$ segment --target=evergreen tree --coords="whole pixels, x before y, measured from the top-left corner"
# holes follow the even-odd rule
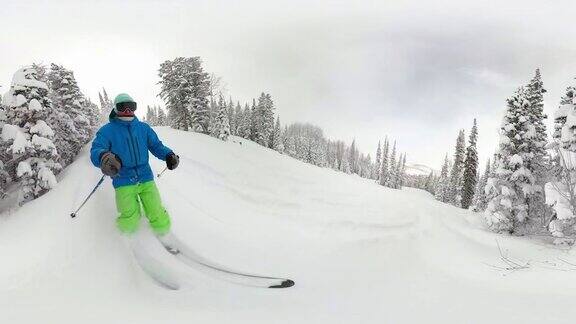
[[[105,88],[102,88],[102,94],[99,93],[100,102],[101,122],[104,122],[103,123],[108,121],[108,117],[111,111],[114,107],[113,103],[109,98]]]
[[[388,176],[387,181],[385,185],[389,187],[393,187],[394,183],[396,183],[397,179],[397,173],[396,175],[397,170],[396,151],[396,141],[394,141],[394,143],[392,151],[389,162],[390,167],[389,168]]]
[[[524,224],[528,217],[528,198],[539,189],[530,162],[534,155],[532,151],[535,128],[530,118],[531,103],[528,99],[528,92],[521,86],[512,97],[507,100],[507,110],[501,127],[499,148],[495,156],[496,169],[494,174],[487,182],[486,191],[489,202],[485,214],[486,221],[491,229],[498,232],[507,231],[511,233],[516,232]]]
[[[457,140],[455,150],[454,156],[454,160],[451,171],[450,176],[450,186],[448,192],[448,202],[460,208],[461,204],[461,195],[463,184],[464,167],[465,153],[465,135],[464,130],[460,130]]]
[[[526,88],[526,96],[529,103],[528,116],[530,124],[527,134],[524,135],[528,149],[532,154],[524,157],[524,162],[526,166],[532,173],[535,179],[534,192],[528,196],[528,215],[533,220],[537,220],[540,222],[539,226],[544,227],[549,214],[549,208],[545,203],[544,186],[548,179],[547,171],[549,168],[549,158],[546,151],[547,139],[546,127],[544,121],[547,117],[544,113],[543,95],[546,91],[543,86],[541,78],[540,70],[536,68],[535,75]]]
[[[284,150],[282,136],[281,126],[280,122],[279,117],[277,117],[276,122],[271,140],[271,148],[281,153],[283,153]]]
[[[165,112],[162,108],[159,107],[158,120],[159,125],[163,126],[167,126],[168,124],[168,120],[167,116]]]
[[[97,130],[103,123],[101,119],[101,112],[99,106],[92,102],[91,99],[83,95],[85,102],[86,112],[90,127],[90,139],[93,137]]]
[[[567,116],[573,109],[576,102],[576,87],[570,85],[566,90],[564,95],[561,98],[560,105],[554,114],[554,130],[553,137],[554,141],[558,142],[562,142],[562,129],[566,122]]]
[[[242,108],[240,104],[240,102],[237,102],[234,113],[234,119],[235,121],[234,126],[232,129],[232,133],[233,135],[242,137],[242,131],[244,118]]]
[[[224,99],[221,95],[217,105],[218,109],[217,115],[215,119],[215,124],[213,136],[218,138],[226,142],[230,134],[230,128],[228,118],[228,108]]]
[[[348,157],[349,169],[350,173],[357,173],[358,157],[358,152],[356,148],[355,139],[354,139],[351,144],[348,150]]]
[[[165,102],[168,110],[168,117],[171,126],[177,129],[199,131],[205,133],[209,133],[209,124],[210,114],[208,104],[208,98],[210,94],[210,78],[209,74],[203,71],[200,57],[179,57],[171,61],[168,60],[161,64],[159,71],[161,89],[160,96]]]
[[[252,115],[252,134],[251,139],[261,145],[269,147],[271,135],[273,134],[274,128],[274,109],[273,102],[269,94],[262,93],[258,100],[258,104],[256,105],[255,101],[253,102]]]
[[[97,127],[101,121],[100,117],[93,106],[84,96],[81,92],[74,77],[73,72],[55,64],[51,64],[50,70],[46,75],[47,80],[50,91],[49,95],[51,100],[52,109],[52,113],[46,117],[46,121],[54,132],[53,140],[57,150],[60,154],[60,164],[64,167],[70,164],[80,151],[82,147],[91,140]]]
[[[288,126],[285,126],[284,132],[284,152],[288,155],[292,157],[296,157],[297,155],[296,150],[296,146],[294,137],[290,136],[289,129],[288,131]]]
[[[486,185],[489,177],[492,177],[490,159],[488,159],[485,168],[485,170],[481,178],[480,178],[476,188],[475,193],[473,200],[472,209],[475,211],[482,211],[486,210],[487,202],[485,190]]]
[[[447,204],[450,200],[449,199],[450,181],[449,172],[451,167],[449,159],[446,153],[444,161],[435,191],[435,195],[436,199]]]
[[[242,115],[242,119],[241,126],[239,131],[239,135],[246,139],[251,139],[252,133],[252,111],[247,103],[246,102]]]
[[[554,142],[551,146],[554,150],[554,157],[551,161],[549,187],[556,194],[558,201],[552,206],[556,210],[556,214],[551,218],[548,228],[552,235],[560,237],[564,235],[564,229],[573,229],[576,216],[576,194],[575,187],[576,171],[574,159],[576,150],[576,88],[570,86],[561,98],[560,107],[555,111],[554,118],[555,123]],[[572,213],[566,213],[568,209]]]
[[[218,131],[218,126],[216,123],[216,119],[219,113],[220,107],[219,103],[213,98],[211,98],[208,107],[209,114],[208,123],[209,134],[214,137],[218,137],[219,129]]]
[[[237,126],[237,122],[235,113],[234,104],[231,96],[227,105],[227,117],[229,121],[230,127],[230,134],[235,136],[237,135],[236,130]]]
[[[396,168],[395,174],[395,178],[394,183],[390,186],[393,188],[397,189],[401,189],[404,183],[405,178],[406,158],[406,154],[404,153],[399,156],[398,162]]]
[[[382,160],[380,170],[380,175],[379,182],[380,180],[380,185],[386,186],[388,182],[389,176],[389,142],[387,137],[385,140],[383,152],[382,156]]]
[[[374,179],[377,180],[381,179],[380,178],[380,174],[379,170],[382,163],[382,154],[381,147],[381,143],[379,140],[376,154],[376,160],[375,162],[377,167],[376,170]]]
[[[7,163],[10,159],[10,154],[8,150],[9,146],[8,140],[7,142],[0,135],[0,200],[1,199],[5,198],[7,189],[9,185],[12,180],[12,178],[8,172]],[[0,96],[0,134],[3,127],[6,122],[6,116],[5,114],[6,108],[2,102],[2,96]]]
[[[2,140],[8,143],[9,160],[4,166],[8,172],[20,179],[21,186],[19,202],[24,202],[38,197],[56,185],[56,178],[53,171],[60,169],[59,158],[56,148],[52,140],[54,132],[45,121],[49,115],[53,113],[52,104],[48,96],[48,86],[43,82],[38,80],[37,71],[31,67],[24,67],[14,74],[11,87],[5,97],[6,101],[5,120],[2,130]]]
[[[257,108],[255,99],[253,99],[252,102],[252,106],[250,109],[250,114],[249,112],[250,120],[250,134],[249,139],[257,143],[263,143],[264,141],[264,137],[262,133],[261,135],[261,129],[260,125],[262,124],[261,120],[261,116]]]
[[[320,166],[326,166],[327,162],[326,151],[327,141],[324,137],[322,130],[318,127],[313,125],[297,123],[288,126],[284,132],[284,134],[286,145],[286,153],[295,158],[305,162]]]
[[[347,174],[351,174],[351,170],[350,165],[348,158],[350,156],[348,147],[347,149],[344,150],[344,157],[342,161],[342,171]]]
[[[478,131],[477,128],[476,119],[474,119],[473,126],[469,138],[468,146],[466,149],[466,156],[464,164],[464,176],[461,197],[462,197],[461,204],[461,208],[468,209],[472,203],[472,200],[475,192],[477,181],[478,156],[476,147]]]
[[[156,126],[156,121],[155,110],[148,105],[147,106],[147,110],[145,120],[150,126]]]
[[[435,195],[435,179],[434,172],[430,172],[428,176],[426,178],[424,184],[424,190],[425,190],[433,195]]]

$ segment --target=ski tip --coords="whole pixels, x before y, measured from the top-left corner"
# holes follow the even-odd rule
[[[295,285],[295,282],[289,279],[285,279],[281,284],[277,285],[270,286],[269,288],[287,288],[291,287]]]

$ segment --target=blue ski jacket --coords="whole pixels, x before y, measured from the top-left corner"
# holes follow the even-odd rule
[[[141,183],[153,180],[154,176],[149,163],[149,151],[156,157],[161,160],[165,161],[167,155],[173,151],[165,146],[159,139],[157,135],[151,127],[146,123],[139,121],[136,116],[132,121],[124,121],[117,118],[115,112],[111,111],[109,119],[109,123],[101,127],[96,134],[95,138],[92,143],[90,154],[91,161],[96,167],[100,167],[100,160],[103,153],[109,151],[115,154],[121,161],[121,168],[117,176],[113,177],[113,184],[114,188]]]

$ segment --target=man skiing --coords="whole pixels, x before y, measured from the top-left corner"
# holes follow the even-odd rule
[[[139,121],[134,114],[138,104],[127,94],[123,93],[115,97],[114,107],[109,116],[109,122],[98,130],[92,144],[90,157],[93,164],[101,169],[105,175],[112,177],[115,190],[115,196],[116,204],[119,215],[116,221],[118,229],[123,233],[133,233],[137,230],[140,220],[140,200],[146,216],[153,231],[159,236],[164,235],[170,231],[171,224],[169,215],[162,204],[158,190],[153,179],[154,175],[149,164],[148,155],[148,150],[157,158],[165,161],[168,169],[173,170],[178,166],[179,158],[172,150],[162,144],[154,130],[146,123]]]
[[[137,104],[129,95],[122,93],[115,97],[114,107],[109,116],[109,123],[99,129],[92,143],[90,158],[93,164],[101,169],[105,175],[112,177],[117,207],[119,215],[116,221],[118,229],[124,233],[133,233],[137,230],[140,220],[140,200],[150,225],[162,245],[167,251],[185,264],[210,272],[234,282],[257,287],[284,288],[293,286],[294,282],[290,279],[248,274],[227,269],[210,263],[180,241],[170,230],[170,217],[162,205],[159,193],[153,179],[153,174],[148,161],[148,150],[157,158],[165,161],[168,169],[173,170],[178,166],[179,158],[172,150],[162,144],[157,135],[148,124],[139,121],[134,114]],[[130,236],[127,240],[137,261],[145,272],[149,274],[156,282],[165,288],[175,290],[179,289],[181,279],[168,269],[159,272],[155,261]]]

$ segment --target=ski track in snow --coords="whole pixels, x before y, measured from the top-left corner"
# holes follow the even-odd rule
[[[526,239],[508,237],[487,232],[478,214],[441,204],[423,191],[407,188],[400,191],[382,187],[369,180],[305,164],[245,140],[233,138],[244,143],[224,142],[199,134],[188,133],[160,127],[158,132],[163,141],[181,156],[179,169],[166,172],[157,182],[163,199],[173,219],[173,231],[186,244],[211,261],[242,272],[293,278],[297,286],[279,290],[244,287],[225,282],[195,271],[176,260],[154,241],[144,218],[138,237],[153,256],[183,281],[183,290],[171,291],[159,287],[140,269],[114,225],[115,211],[113,190],[109,178],[74,220],[69,215],[101,176],[90,164],[85,149],[54,190],[8,215],[1,215],[0,230],[0,323],[406,323],[569,323],[576,313],[571,306],[576,295],[576,267],[560,260],[576,263],[575,253]],[[502,264],[495,240],[510,257],[531,263],[527,270],[501,271],[494,267]],[[153,170],[161,170],[164,163],[151,157]]]

